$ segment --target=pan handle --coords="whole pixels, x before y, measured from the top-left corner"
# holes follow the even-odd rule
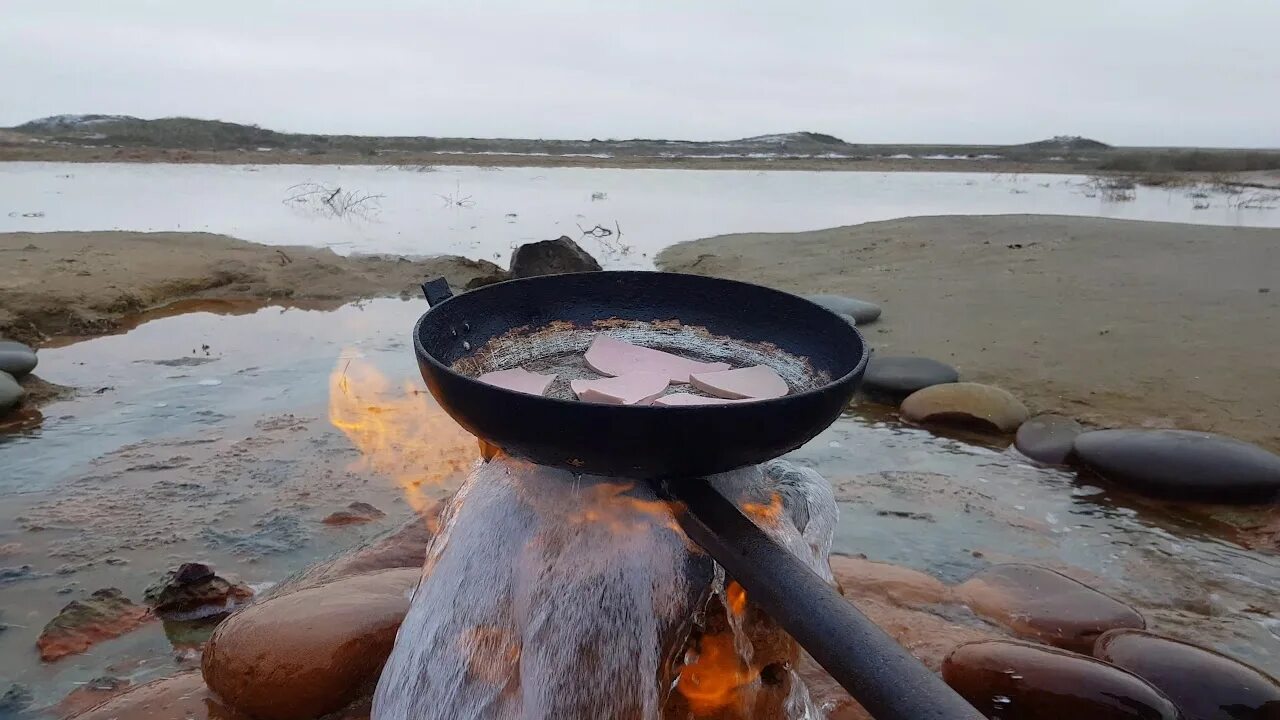
[[[446,279],[442,277],[439,277],[422,283],[421,288],[426,299],[430,307],[434,307],[453,297],[452,292]]]
[[[689,479],[665,484],[665,495],[677,501],[676,518],[688,536],[710,554],[747,591],[747,595],[787,631],[877,720],[982,720],[983,716],[940,678],[911,655],[791,552],[776,543],[704,479]]]

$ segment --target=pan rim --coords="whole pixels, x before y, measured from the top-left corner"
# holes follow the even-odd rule
[[[850,371],[814,388],[776,398],[754,400],[744,403],[698,405],[694,406],[616,405],[569,400],[517,392],[494,386],[454,370],[440,361],[423,346],[421,339],[421,327],[431,312],[469,293],[482,292],[489,288],[518,283],[544,282],[559,275],[548,275],[508,280],[474,289],[451,297],[424,312],[414,324],[413,341],[415,352],[421,362],[423,358],[436,369],[474,388],[497,392],[502,396],[516,396],[522,399],[551,403],[550,407],[578,407],[607,408],[614,411],[641,413],[707,413],[715,411],[729,411],[749,405],[756,408],[783,405],[794,400],[815,397],[829,392],[832,387],[845,383],[865,370],[872,352],[858,326],[848,323],[836,313],[801,296],[761,285],[718,277],[656,271],[610,271],[605,270],[586,273],[566,273],[616,276],[684,275],[714,282],[758,290],[762,290],[802,301],[846,324],[858,340],[861,350],[859,360]]]

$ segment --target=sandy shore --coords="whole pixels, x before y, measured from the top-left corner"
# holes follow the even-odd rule
[[[395,256],[340,256],[325,248],[264,246],[225,236],[205,233],[54,232],[0,234],[0,336],[38,343],[51,336],[96,335],[127,327],[132,319],[170,303],[194,300],[252,300],[267,303],[345,302],[361,298],[413,292],[426,276],[444,276],[457,288],[501,270],[491,263],[452,256],[411,260]]]
[[[674,246],[656,258],[661,269],[749,280],[796,292],[843,293],[882,304],[883,319],[862,329],[879,353],[931,356],[958,366],[965,379],[1000,385],[1022,397],[1034,410],[1061,412],[1094,424],[1186,428],[1220,432],[1280,450],[1280,390],[1275,353],[1280,344],[1280,230],[1232,228],[1051,216],[917,217],[795,234],[745,234],[714,237]]]

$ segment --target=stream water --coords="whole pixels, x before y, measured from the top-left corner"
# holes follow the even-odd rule
[[[101,587],[118,587],[135,600],[166,568],[198,559],[260,587],[399,521],[410,513],[401,487],[356,465],[358,454],[328,419],[329,374],[349,360],[368,363],[398,385],[421,387],[408,335],[424,303],[386,299],[332,307],[262,307],[224,303],[185,306],[183,315],[158,314],[125,333],[41,350],[39,374],[79,390],[75,397],[45,406],[41,425],[0,437],[0,676],[30,687],[36,708],[51,706],[76,686],[104,674],[140,681],[192,665],[195,658],[182,630],[155,623],[60,662],[39,663],[34,639],[60,606]],[[1081,178],[920,173],[768,173],[720,171],[447,168],[423,173],[377,168],[10,164],[0,164],[0,230],[205,229],[263,242],[333,246],[339,252],[459,253],[502,260],[512,244],[597,225],[619,226],[632,250],[600,252],[610,267],[648,267],[653,253],[673,242],[727,231],[808,229],[909,214],[1049,212],[1225,224],[1280,225],[1277,210],[1238,210],[1216,195],[1208,209],[1195,210],[1186,192],[1139,188],[1134,201],[1110,203],[1081,191]],[[989,441],[946,437],[902,424],[875,406],[861,404],[789,459],[830,479],[842,510],[832,550],[910,566],[954,582],[993,562],[1024,560],[1062,569],[1139,608],[1154,627],[1214,647],[1280,675],[1280,557],[1240,548],[1202,519],[1117,492],[1067,471],[1042,468]],[[290,186],[308,180],[346,185],[385,195],[372,217],[336,219],[281,202]],[[320,520],[352,501],[368,502],[389,513],[380,523],[333,528]],[[462,479],[456,475],[428,493],[441,496]]]

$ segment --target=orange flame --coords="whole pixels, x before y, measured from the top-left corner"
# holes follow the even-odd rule
[[[460,427],[436,404],[425,390],[418,390],[414,381],[406,381],[398,388],[370,362],[359,359],[343,359],[356,353],[349,350],[343,353],[330,377],[329,420],[333,426],[343,431],[362,454],[355,467],[391,478],[400,486],[409,505],[420,514],[436,502],[427,492],[443,487],[445,481],[473,465],[479,455],[476,439]]]
[[[747,502],[742,502],[742,510],[749,516],[763,524],[770,525],[775,525],[780,522],[783,509],[782,499],[779,493],[773,492],[767,504]]]
[[[729,611],[735,616],[740,618],[745,616],[747,597],[745,589],[735,581],[730,581],[726,588],[725,594]]]
[[[654,528],[666,528],[683,536],[683,532],[678,525],[671,505],[666,501],[645,499],[625,495],[636,486],[629,482],[606,482],[588,486],[578,490],[582,495],[579,508],[567,516],[568,522],[579,524],[602,524],[616,535],[647,533]]]
[[[739,690],[754,680],[752,669],[741,659],[736,649],[732,632],[703,635],[699,640],[696,652],[691,651],[684,665],[680,668],[676,687],[687,702],[690,710],[697,716],[711,715],[735,705],[741,706],[745,698]]]

